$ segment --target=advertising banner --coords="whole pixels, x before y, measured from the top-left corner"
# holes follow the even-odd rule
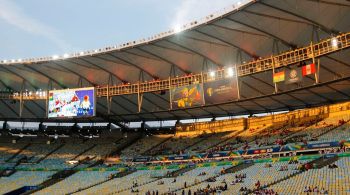
[[[297,68],[288,69],[287,67],[286,71],[286,75],[285,84],[290,84],[302,82],[303,76],[302,77],[302,72],[300,68],[296,67]]]
[[[275,147],[271,148],[257,149],[252,149],[247,151],[247,154],[260,154],[269,153],[278,152],[280,151],[280,147]]]
[[[332,142],[325,142],[319,143],[307,144],[307,148],[310,149],[321,148],[334,147],[338,147],[340,146],[339,142],[335,142],[336,141]]]
[[[273,76],[273,82],[276,83],[281,82],[285,80],[285,72],[283,71],[279,71],[281,72],[274,73]]]
[[[222,152],[211,153],[207,155],[207,158],[214,158],[221,157],[225,157],[229,155],[229,152],[224,152],[226,151]]]
[[[150,160],[150,158],[148,157],[137,157],[133,159],[133,162],[149,162]]]
[[[203,92],[203,88],[201,84],[192,84],[192,85],[177,87],[171,89],[171,99],[172,107],[173,109],[182,108],[187,108],[196,106],[200,106],[204,104]]]
[[[177,156],[171,156],[167,159],[172,160],[185,160],[190,158],[190,156],[188,155],[181,155]]]
[[[238,92],[236,79],[232,78],[228,78],[230,79],[225,79],[212,81],[210,82],[204,83],[204,93],[205,103],[208,104],[222,103],[238,99]]]
[[[78,89],[73,89],[57,90],[49,91],[48,112],[48,118],[55,118],[76,117],[90,117],[95,116],[95,100],[96,100],[94,88],[80,88]]]

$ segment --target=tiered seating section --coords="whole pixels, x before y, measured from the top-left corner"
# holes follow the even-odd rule
[[[172,135],[154,135],[152,136],[146,136],[142,139],[140,139],[130,146],[124,150],[122,152],[122,157],[131,158],[136,157],[141,155],[162,143],[172,137],[174,136]]]
[[[92,165],[99,160],[104,159],[115,151],[124,148],[120,153],[121,159],[131,159],[135,157],[181,154],[193,154],[207,152],[230,151],[260,148],[289,144],[304,143],[315,143],[333,141],[349,140],[350,136],[349,111],[350,106],[346,104],[338,109],[329,107],[327,112],[323,109],[308,111],[301,111],[273,116],[250,118],[244,129],[241,121],[235,122],[225,122],[225,128],[218,128],[219,122],[213,122],[216,129],[208,130],[211,125],[207,123],[199,125],[184,125],[176,134],[145,136],[137,140],[125,148],[121,146],[135,138],[136,134],[129,134],[126,138],[121,132],[117,135],[108,134],[102,138],[83,139],[75,138],[67,138],[51,139],[43,137],[39,138],[17,138],[16,143],[7,137],[1,136],[0,141],[0,167],[27,169],[28,171],[18,171],[8,177],[0,177],[0,193],[5,193],[24,186],[41,184],[57,171],[65,169],[80,168],[109,168],[104,165]],[[232,165],[203,167],[197,167],[174,178],[165,177],[170,170],[139,170],[119,178],[109,178],[119,171],[101,171],[81,170],[66,178],[35,193],[38,194],[67,194],[75,192],[79,194],[130,194],[134,192],[140,194],[156,191],[160,194],[175,192],[179,194],[190,189],[192,192],[209,187],[227,185],[227,190],[220,194],[240,194],[242,188],[255,189],[258,181],[261,187],[267,186],[280,194],[303,194],[305,187],[312,187],[325,188],[329,194],[350,194],[348,171],[350,167],[350,157],[342,157],[334,163],[339,167],[331,170],[327,166],[321,169],[313,169],[303,172],[296,168],[301,164],[290,164],[286,162],[256,163],[249,167],[234,173],[222,172]],[[75,160],[80,162],[87,159],[84,163],[71,165],[66,161]],[[241,182],[235,182],[238,175],[245,175]],[[228,130],[229,125],[233,125],[232,130]],[[333,113],[329,109],[337,109]],[[38,168],[42,170],[29,171]],[[18,161],[25,158],[23,163]]]
[[[154,177],[154,174],[162,175],[166,175],[167,170],[152,171],[146,170],[144,171],[138,171],[120,178],[116,178],[97,186],[77,193],[82,195],[85,194],[106,194],[115,192],[116,193],[123,193],[130,194],[131,188],[136,189],[137,187],[133,188],[133,186],[141,186],[151,182],[157,181],[158,179]],[[155,185],[155,183],[152,184]]]
[[[109,171],[102,172],[98,171],[79,171],[71,176],[55,184],[36,193],[34,194],[66,194],[74,192],[82,188],[85,188],[94,184],[105,181],[106,180],[110,177],[110,175],[115,173],[117,172]]]
[[[344,195],[350,193],[350,178],[349,176],[350,160],[350,157],[340,158],[335,164],[339,167],[331,169],[327,166],[320,169],[312,169],[289,179],[279,183],[272,186],[278,193],[282,195],[295,194],[308,194],[305,191],[304,193],[305,187],[313,189],[316,187],[320,190],[323,188],[328,191],[328,194],[337,194]],[[319,192],[314,194],[320,194]]]
[[[19,188],[23,186],[32,186],[37,185],[48,179],[50,176],[54,174],[54,172],[52,171],[37,171],[33,172],[29,171],[19,171],[8,177],[4,177],[0,178],[0,183],[1,185],[0,190],[0,194],[4,194]]]

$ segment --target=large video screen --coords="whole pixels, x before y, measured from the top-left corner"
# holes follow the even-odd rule
[[[235,79],[233,78],[228,78],[221,80],[217,80],[205,83],[204,84],[204,91],[205,103],[208,104],[222,103],[238,99],[238,94],[237,83]]]
[[[49,91],[48,114],[48,118],[54,118],[75,117],[90,117],[95,116],[96,111],[95,102],[96,98],[95,96],[95,92],[94,88],[80,88],[76,89],[72,89],[58,90]]]
[[[196,106],[200,106],[204,104],[203,91],[202,85],[200,84],[192,84],[192,85],[177,87],[172,88],[171,91],[172,108],[174,109],[183,108],[187,108]]]

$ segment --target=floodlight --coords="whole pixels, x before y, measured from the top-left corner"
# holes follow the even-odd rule
[[[178,33],[182,31],[182,30],[181,26],[177,25],[175,25],[174,30],[175,33]]]
[[[338,41],[336,37],[334,37],[333,39],[332,37],[331,44],[333,48],[337,48],[338,46]]]
[[[214,71],[210,71],[209,73],[210,77],[214,78],[215,76],[215,72]]]
[[[234,71],[233,67],[229,67],[227,70],[227,76],[229,77],[233,77],[234,75]]]

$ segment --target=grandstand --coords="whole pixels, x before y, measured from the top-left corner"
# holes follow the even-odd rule
[[[350,194],[350,188],[348,171],[350,164],[350,25],[350,2],[346,0],[306,0],[300,1],[244,0],[218,12],[168,31],[140,40],[94,50],[52,57],[31,58],[18,60],[0,60],[0,89],[5,88],[0,93],[0,194],[142,194],[146,195],[175,194],[284,194]],[[71,99],[63,103],[58,99],[67,97]]]

